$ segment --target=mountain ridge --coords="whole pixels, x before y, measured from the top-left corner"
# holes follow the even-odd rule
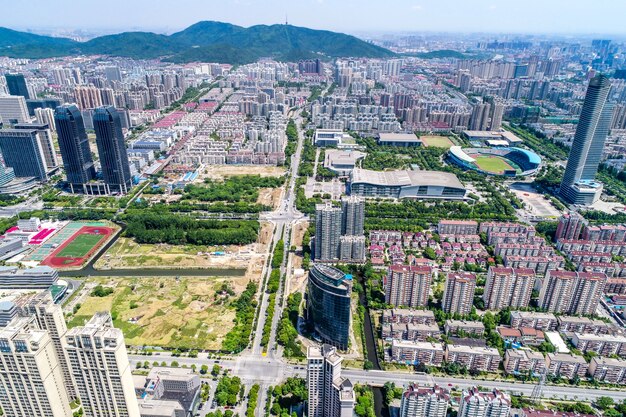
[[[280,61],[293,61],[312,58],[328,59],[340,57],[353,57],[382,58],[396,56],[393,52],[350,35],[341,33],[282,24],[268,25],[255,25],[247,28],[228,23],[213,21],[200,21],[178,32],[168,35],[158,34],[151,32],[125,32],[97,37],[85,42],[80,42],[69,39],[33,34],[0,27],[0,55],[16,58],[48,58],[77,55],[101,55],[116,56],[140,59],[160,59],[171,62],[184,63],[199,61],[228,63],[236,65],[254,62],[261,58],[273,58]]]

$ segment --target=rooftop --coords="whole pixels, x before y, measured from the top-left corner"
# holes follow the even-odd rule
[[[456,175],[446,172],[436,171],[410,171],[406,170],[388,171],[384,172],[355,168],[352,173],[352,177],[351,181],[354,183],[366,183],[374,185],[387,186],[436,186],[458,188],[464,188],[463,184],[459,181]]]

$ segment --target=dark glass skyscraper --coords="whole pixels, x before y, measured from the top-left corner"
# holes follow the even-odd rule
[[[315,330],[323,341],[342,350],[347,350],[349,342],[351,315],[351,304],[352,278],[336,268],[321,264],[314,264],[309,273],[307,311],[307,315]]]
[[[73,192],[77,186],[83,189],[82,185],[94,180],[96,175],[82,116],[80,111],[76,105],[64,105],[56,108],[55,113],[55,121],[59,145],[68,182]]]
[[[39,132],[35,129],[2,129],[0,132],[0,148],[5,164],[13,169],[17,177],[34,177],[43,181],[48,181],[47,168],[39,136]]]
[[[561,196],[571,203],[585,205],[592,204],[600,197],[602,190],[602,184],[594,181],[602,154],[605,141],[609,131],[612,117],[613,107],[607,100],[610,89],[610,81],[606,76],[598,75],[590,80],[570,152],[560,189]]]
[[[94,129],[96,133],[96,140],[102,171],[104,181],[111,191],[117,191],[121,193],[126,193],[131,187],[131,178],[129,164],[124,139],[120,117],[114,106],[104,106],[96,109],[93,116]]]
[[[5,76],[8,89],[10,95],[24,96],[26,100],[30,98],[27,87],[24,75],[20,74],[14,74],[7,73]]]

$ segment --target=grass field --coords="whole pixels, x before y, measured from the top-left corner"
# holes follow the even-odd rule
[[[432,147],[436,147],[448,149],[455,144],[447,137],[445,136],[429,135],[421,136],[420,138],[426,146]]]
[[[74,327],[82,325],[97,311],[110,310],[116,327],[122,329],[127,344],[135,346],[165,346],[175,348],[206,349],[220,349],[225,334],[232,329],[234,324],[235,311],[231,303],[236,300],[240,291],[231,296],[221,291],[222,285],[226,284],[231,288],[243,288],[248,279],[244,277],[215,278],[190,277],[177,279],[173,278],[130,278],[114,279],[100,278],[90,280],[106,287],[114,287],[114,293],[103,298],[89,296],[82,302],[80,307],[69,321],[67,326]]]
[[[103,239],[107,235],[97,234],[81,234],[77,236],[55,256],[60,257],[67,257],[78,258],[86,256],[89,252],[99,241]]]
[[[481,170],[498,174],[502,173],[506,170],[514,169],[511,165],[501,158],[493,156],[488,156],[480,155],[478,156],[471,156],[476,160],[476,164]]]

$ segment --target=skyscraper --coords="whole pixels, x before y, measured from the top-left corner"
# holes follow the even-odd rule
[[[39,132],[35,129],[2,129],[0,132],[0,149],[6,165],[13,168],[14,172],[17,177],[34,177],[42,181],[48,181],[46,159],[41,144],[46,141],[40,139]]]
[[[5,124],[28,123],[30,119],[26,102],[24,97],[20,96],[4,95],[0,95],[0,117]]]
[[[83,120],[80,110],[74,105],[65,105],[57,108],[55,112],[55,122],[57,130],[59,146],[66,175],[67,181],[70,185],[72,192],[80,190],[84,191],[84,185],[95,178],[96,175],[86,132],[84,127]]]
[[[560,239],[578,239],[586,222],[583,216],[581,216],[578,212],[573,211],[568,213],[563,214],[559,220],[559,221],[555,235],[555,240],[557,241]]]
[[[113,327],[112,320],[110,314],[102,312],[95,314],[89,322],[83,327],[76,327],[68,331],[63,341],[64,348],[68,356],[73,379],[76,385],[84,412],[85,417],[140,417],[139,409],[129,362],[122,331]]]
[[[314,329],[323,341],[344,350],[348,348],[350,338],[352,277],[333,267],[322,264],[313,264],[309,273],[307,307],[307,316]]]
[[[24,75],[22,74],[16,74],[6,73],[5,77],[9,94],[15,96],[22,96],[26,99],[30,99],[30,97]]]
[[[446,417],[450,396],[448,391],[436,385],[432,387],[423,387],[421,388],[414,384],[410,384],[402,395],[399,417]]]
[[[56,132],[56,127],[54,119],[54,110],[51,108],[35,108],[34,113],[38,123],[43,124],[47,124],[51,130],[55,130]]]
[[[342,359],[336,352],[334,347],[327,345],[320,346],[309,346],[307,352],[307,387],[308,391],[307,412],[307,417],[352,417],[354,405],[356,401],[351,381],[341,377],[341,365]]]
[[[470,313],[473,305],[473,299],[475,291],[476,281],[476,275],[469,272],[452,272],[447,275],[442,303],[442,309],[447,313],[466,315]]]
[[[48,124],[44,123],[27,123],[23,124],[18,124],[14,125],[14,129],[31,130],[36,130],[38,133],[38,138],[46,165],[48,171],[57,168],[59,164],[52,137],[52,133]]]
[[[131,178],[129,165],[120,118],[115,108],[111,106],[106,106],[97,108],[94,113],[93,119],[97,145],[102,171],[104,183],[108,187],[110,191],[115,191],[126,194],[131,187]]]
[[[316,227],[313,256],[315,261],[322,262],[337,261],[339,254],[339,248],[342,225],[342,211],[341,207],[334,206],[331,202],[316,205],[316,220],[315,225]]]
[[[69,407],[70,399],[66,390],[62,373],[53,341],[47,331],[38,328],[32,317],[15,317],[6,327],[0,330],[0,403],[6,417],[42,416],[47,417],[72,417],[72,412]]]
[[[610,90],[610,81],[606,76],[598,75],[590,80],[573,141],[560,189],[561,196],[571,203],[584,205],[588,205],[598,200],[601,195],[603,186],[595,178],[612,118],[613,105],[606,101]]]

